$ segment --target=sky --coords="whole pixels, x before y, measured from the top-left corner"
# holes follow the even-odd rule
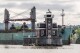
[[[2,1],[0,0],[0,22],[3,23],[4,17],[4,10],[5,8],[9,10],[11,20],[12,19],[21,18],[25,18],[30,16],[29,13],[30,15],[30,10],[34,5],[36,8],[36,23],[44,22],[44,16],[48,10],[49,8],[50,10],[54,16],[53,21],[54,22],[59,24],[60,26],[62,23],[62,16],[61,18],[62,9],[64,9],[65,16],[64,17],[64,24],[67,25],[80,25],[80,0],[13,0],[15,1],[11,0],[4,0]],[[14,16],[19,13],[24,12],[25,11],[27,12],[19,16],[13,18],[13,16]],[[21,22],[16,22],[19,23],[23,23]],[[25,23],[29,23],[31,22],[27,22]],[[16,13],[13,13],[14,12]]]

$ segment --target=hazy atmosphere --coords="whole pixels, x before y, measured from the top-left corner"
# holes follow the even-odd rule
[[[61,10],[64,9],[65,16],[64,17],[64,21],[65,25],[80,25],[80,9],[79,11],[80,7],[79,9],[80,5],[80,0],[34,0],[36,1],[32,0],[19,0],[15,1],[9,0],[3,0],[5,1],[1,1],[0,4],[0,22],[3,22],[4,16],[4,9],[7,8],[10,12],[10,18],[16,15],[17,14],[12,13],[11,11],[18,13],[20,13],[26,11],[28,12],[22,15],[26,15],[24,16],[29,17],[30,11],[30,10],[34,5],[36,7],[37,11],[37,18],[36,16],[37,20],[37,24],[39,22],[43,22],[44,20],[44,15],[47,11],[47,9],[50,9],[51,11],[54,15],[53,23],[54,22],[58,22],[56,23],[61,24]],[[26,18],[24,17],[14,17],[17,18]]]
[[[15,1],[11,0],[0,0],[0,53],[80,53],[80,23],[80,0],[13,0]]]

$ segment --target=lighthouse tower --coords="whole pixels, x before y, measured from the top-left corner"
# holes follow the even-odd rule
[[[53,16],[51,11],[48,9],[48,13],[47,11],[45,17],[44,15],[46,27],[46,35],[48,39],[47,38],[47,43],[50,44],[51,44],[52,40],[51,42],[52,32],[52,27],[53,29],[52,25],[53,27],[52,20]]]

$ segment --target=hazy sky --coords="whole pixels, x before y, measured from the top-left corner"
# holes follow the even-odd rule
[[[44,16],[47,11],[47,9],[50,9],[54,15],[53,22],[58,22],[56,23],[61,24],[61,9],[64,9],[65,17],[64,16],[65,25],[80,25],[80,0],[16,0],[18,1],[14,0],[15,1],[9,0],[3,0],[5,1],[0,1],[0,22],[3,22],[4,16],[3,12],[4,14],[4,9],[7,8],[10,12],[10,17],[15,16],[13,15],[17,15],[11,12],[19,13],[24,11],[28,11],[24,14],[22,15],[24,15],[28,17],[29,17],[30,10],[34,5],[36,7],[37,15],[37,24],[39,22],[43,22],[44,20]],[[19,16],[17,17],[14,18],[22,18],[20,17],[22,16]],[[23,18],[24,18],[24,16],[22,17]]]

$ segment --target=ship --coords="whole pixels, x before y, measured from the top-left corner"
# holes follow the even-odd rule
[[[21,45],[26,46],[24,45],[29,46],[27,45],[32,46],[32,45],[41,46],[51,46],[49,45],[57,46],[61,46],[65,44],[69,45],[70,43],[70,35],[72,32],[72,28],[69,27],[69,28],[64,25],[65,26],[58,25],[57,23],[53,23],[53,20],[54,16],[50,10],[48,8],[48,12],[46,12],[45,16],[44,14],[45,21],[42,23],[38,23],[36,28],[35,26],[36,18],[36,7],[34,6],[31,10],[30,14],[30,18],[22,19],[11,19],[9,18],[10,16],[9,12],[6,8],[4,11],[4,19],[5,29],[4,30],[0,30],[0,44],[10,44],[17,45]],[[30,30],[25,22],[24,22],[20,29],[16,29],[13,23],[9,29],[9,21],[31,21],[31,28]]]

